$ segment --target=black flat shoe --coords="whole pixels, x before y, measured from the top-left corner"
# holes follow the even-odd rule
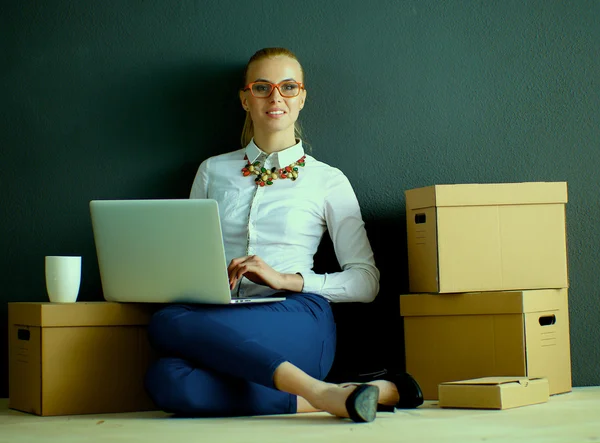
[[[378,406],[379,389],[377,386],[365,384],[361,384],[352,392],[346,400],[345,405],[350,419],[358,423],[367,422],[371,422],[375,419]]]
[[[358,381],[365,383],[377,380],[385,380],[394,383],[399,394],[400,400],[395,406],[378,404],[377,411],[382,412],[393,412],[397,409],[413,409],[423,404],[423,395],[420,386],[410,374],[403,372],[392,374],[388,373],[385,369],[375,373],[365,374],[360,376]]]

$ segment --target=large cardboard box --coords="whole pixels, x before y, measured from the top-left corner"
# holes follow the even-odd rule
[[[143,379],[147,366],[154,356],[146,337],[146,328],[152,312],[156,309],[153,305],[127,304],[104,302],[79,302],[66,304],[44,303],[9,303],[9,408],[44,416],[77,414],[130,412],[157,409],[144,391]]]
[[[436,400],[438,395],[438,385],[445,382],[495,376],[513,376],[544,377],[548,378],[551,394],[568,392],[572,389],[568,305],[568,289],[557,289],[454,294],[408,294],[400,296],[400,312],[404,322],[406,369],[420,384],[425,399]]]
[[[506,409],[547,402],[549,398],[549,387],[547,378],[509,377],[487,377],[476,379],[442,383],[439,386],[439,406],[445,408],[502,409]]]
[[[568,288],[565,206],[567,202],[567,182],[532,182],[526,183],[438,185],[405,191],[408,244],[409,292],[442,293],[529,289]]]

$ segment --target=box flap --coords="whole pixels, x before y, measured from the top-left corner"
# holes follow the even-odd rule
[[[144,325],[148,323],[153,312],[157,310],[160,305],[130,303],[100,302],[53,303],[47,302],[43,303],[35,302],[16,302],[9,304],[9,323],[17,325],[47,327],[72,326],[103,326]]]
[[[407,208],[416,209],[434,206],[440,207],[447,206],[511,205],[530,204],[568,203],[567,182],[524,182],[522,183],[458,184],[437,185],[405,191]]]
[[[496,377],[485,377],[473,379],[447,382],[439,383],[445,385],[499,385],[511,383],[517,383],[523,386],[528,386],[529,382],[534,380],[538,380],[543,377],[531,377],[513,376],[515,377],[507,376],[498,376]]]
[[[406,208],[408,212],[412,209],[417,209],[433,207],[436,205],[436,201],[435,197],[436,193],[435,186],[429,186],[425,187],[407,190],[405,192]]]
[[[499,314],[509,314],[533,312],[544,312],[558,310],[562,308],[564,301],[564,294],[568,289],[552,289],[517,291],[497,291],[466,293],[432,294],[418,293],[404,294],[400,295],[400,310],[401,316],[431,316],[454,315]]]

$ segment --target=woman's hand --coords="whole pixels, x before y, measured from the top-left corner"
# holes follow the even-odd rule
[[[303,279],[301,275],[297,274],[283,274],[276,271],[256,255],[251,255],[237,258],[232,260],[228,267],[228,272],[230,284],[230,288],[233,289],[241,278],[245,277],[257,284],[264,285],[276,290],[288,290],[296,292],[301,292],[303,285]]]

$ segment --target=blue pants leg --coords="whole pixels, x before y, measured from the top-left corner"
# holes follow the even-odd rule
[[[151,344],[165,356],[149,368],[145,381],[146,389],[158,407],[166,411],[185,415],[216,416],[279,414],[296,413],[296,397],[275,389],[273,382],[273,373],[282,362],[289,361],[315,378],[324,379],[331,367],[335,352],[336,329],[329,303],[322,297],[312,294],[285,294],[288,298],[284,302],[227,306],[205,305],[170,305],[156,313],[149,324],[148,331]]]

